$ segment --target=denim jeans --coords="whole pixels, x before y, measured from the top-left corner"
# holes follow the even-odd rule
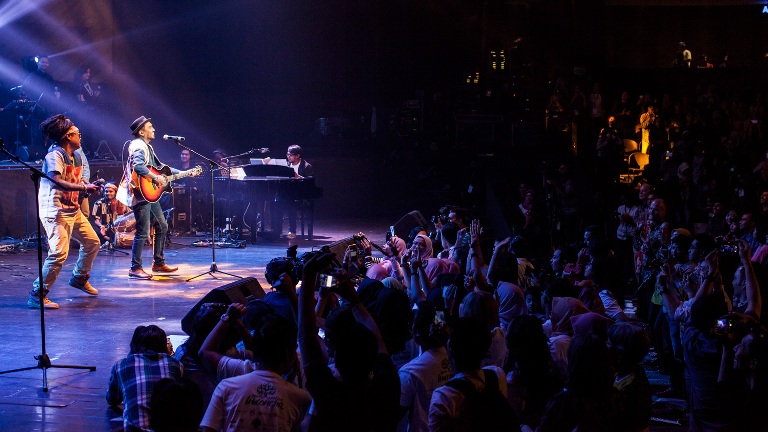
[[[137,204],[133,207],[136,223],[136,232],[132,247],[132,253],[131,270],[142,269],[142,254],[144,246],[149,236],[150,226],[154,227],[153,248],[153,264],[160,266],[164,264],[164,249],[168,226],[163,213],[161,206],[158,202],[153,203],[147,202]]]

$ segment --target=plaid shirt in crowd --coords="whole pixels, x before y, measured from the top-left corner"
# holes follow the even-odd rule
[[[142,353],[129,355],[125,358],[115,363],[110,374],[109,383],[106,398],[110,406],[115,406],[124,401],[123,419],[125,431],[141,430],[150,431],[149,420],[149,404],[154,384],[164,378],[177,378],[182,376],[182,367],[179,361],[165,353],[160,354],[150,351]]]

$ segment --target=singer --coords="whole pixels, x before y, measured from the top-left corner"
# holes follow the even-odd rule
[[[151,279],[153,275],[144,271],[142,265],[142,254],[144,245],[149,236],[150,224],[155,230],[153,241],[153,260],[152,271],[158,273],[168,273],[177,271],[179,267],[170,267],[165,263],[164,254],[165,241],[168,228],[160,203],[156,201],[152,202],[147,200],[138,188],[138,184],[131,184],[132,178],[150,178],[152,182],[160,188],[166,188],[168,180],[164,175],[154,173],[165,167],[159,160],[150,142],[155,138],[155,130],[149,118],[141,116],[131,124],[130,129],[134,137],[129,146],[129,158],[125,168],[125,173],[118,192],[118,199],[133,209],[136,221],[136,234],[133,242],[131,267],[128,275],[130,278]],[[179,170],[168,167],[173,174],[180,174]],[[188,175],[198,175],[191,171]]]
[[[98,291],[89,282],[89,273],[99,249],[99,240],[97,235],[80,208],[79,199],[80,192],[95,192],[99,187],[84,180],[82,176],[82,161],[76,150],[81,147],[81,135],[79,130],[68,117],[60,114],[49,118],[41,123],[42,132],[46,138],[56,142],[45,157],[42,170],[58,183],[54,183],[43,177],[40,182],[39,195],[39,208],[40,218],[47,235],[49,249],[42,271],[42,281],[35,280],[27,302],[28,307],[35,308],[58,309],[58,304],[48,299],[47,294],[57,278],[68,256],[71,237],[80,244],[79,256],[68,284],[90,295],[98,295]]]
[[[641,152],[647,154],[651,143],[651,136],[653,131],[656,127],[656,120],[657,120],[654,106],[649,104],[647,108],[647,112],[642,114],[640,117],[640,125],[642,129],[641,146]]]

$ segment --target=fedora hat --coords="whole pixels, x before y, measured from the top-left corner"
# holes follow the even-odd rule
[[[143,115],[134,120],[130,127],[131,131],[131,133],[135,135],[142,127],[145,123],[151,120],[151,118],[147,118]]]

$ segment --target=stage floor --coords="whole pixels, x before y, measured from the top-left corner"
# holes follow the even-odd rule
[[[73,253],[67,261],[49,296],[61,306],[59,310],[47,310],[45,316],[46,351],[53,365],[95,365],[96,371],[56,368],[47,369],[49,392],[43,392],[43,371],[37,369],[0,375],[0,431],[112,431],[122,428],[121,415],[108,407],[105,400],[108,377],[112,365],[127,354],[135,326],[154,324],[162,328],[177,341],[186,336],[181,329],[180,320],[202,297],[214,288],[236,281],[233,277],[216,272],[217,280],[207,274],[188,283],[186,279],[210,270],[211,248],[190,247],[190,243],[201,238],[172,237],[173,243],[166,250],[166,260],[171,265],[181,267],[177,273],[148,281],[129,279],[130,256],[100,252],[91,274],[91,284],[101,292],[94,298],[67,285],[75,260]],[[27,296],[37,273],[37,250],[29,250],[19,253],[0,252],[0,370],[10,370],[38,365],[34,357],[42,352],[39,310],[26,307]],[[242,249],[216,248],[215,253],[218,270],[244,277],[256,277],[265,290],[270,289],[263,275],[265,266],[274,257],[285,256],[288,245],[297,244],[299,254],[362,232],[375,242],[381,244],[392,221],[360,220],[333,221],[317,220],[315,224],[313,241],[280,239],[271,242],[261,241]],[[151,263],[151,246],[144,249],[144,263]]]

